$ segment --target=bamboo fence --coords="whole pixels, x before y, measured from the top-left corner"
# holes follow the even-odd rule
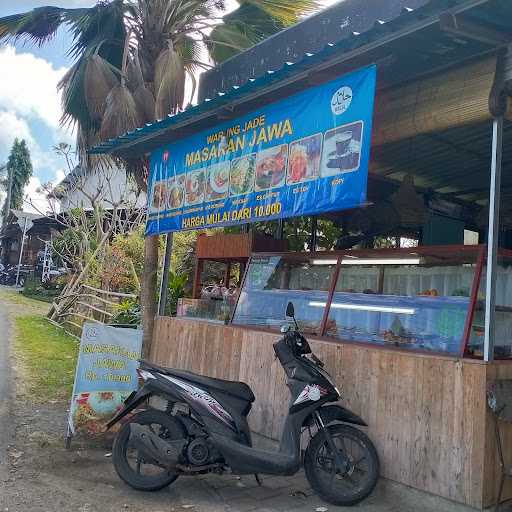
[[[51,322],[63,328],[67,333],[76,338],[80,338],[84,321],[104,324],[109,323],[116,313],[117,306],[124,300],[136,299],[136,295],[109,291],[96,288],[82,283],[75,291],[69,294],[58,297],[53,304],[53,310],[55,312],[50,319]]]

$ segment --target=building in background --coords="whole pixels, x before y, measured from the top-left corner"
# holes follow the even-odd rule
[[[49,195],[50,200],[57,200],[60,212],[65,212],[74,208],[92,209],[94,204],[106,209],[111,209],[116,205],[117,207],[144,208],[146,204],[146,195],[142,192],[138,192],[136,183],[127,174],[124,168],[116,166],[110,167],[100,167],[88,168],[78,165],[57,185]],[[57,209],[56,204],[52,208]]]
[[[21,265],[34,266],[37,264],[38,253],[45,250],[45,242],[50,241],[52,237],[58,234],[61,227],[57,220],[51,217],[47,217],[42,215],[11,209],[6,223],[2,228],[0,232],[0,262],[4,265],[17,265],[20,261],[20,252],[23,245],[23,253],[21,259]],[[25,232],[25,240],[23,244],[23,235]]]

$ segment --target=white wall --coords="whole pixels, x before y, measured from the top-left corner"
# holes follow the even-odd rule
[[[103,208],[112,208],[113,203],[118,203],[121,201],[130,207],[135,207],[143,208],[146,204],[146,197],[144,193],[137,193],[137,188],[135,183],[131,178],[127,176],[124,168],[116,167],[102,169],[98,168],[92,169],[80,176],[72,177],[68,178],[69,183],[63,182],[59,188],[59,200],[62,211],[78,207],[88,209],[92,208],[91,198],[98,202]]]

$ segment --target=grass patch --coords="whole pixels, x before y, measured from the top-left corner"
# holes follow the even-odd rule
[[[8,304],[12,306],[26,306],[32,310],[36,310],[41,312],[41,314],[45,314],[48,310],[48,305],[41,302],[41,301],[32,299],[24,296],[18,291],[11,290],[7,289],[0,289],[0,297]],[[15,314],[23,314],[27,312],[26,310],[24,311],[14,311]]]
[[[39,315],[28,315],[15,318],[15,333],[14,348],[18,365],[24,398],[33,402],[45,402],[51,400],[63,400],[71,397],[76,362],[79,346],[74,339]]]
[[[42,302],[48,303],[52,303],[57,296],[58,298],[58,294],[56,294],[50,293],[52,294],[44,293],[37,293],[39,292],[29,293],[23,293],[24,297],[28,298]]]

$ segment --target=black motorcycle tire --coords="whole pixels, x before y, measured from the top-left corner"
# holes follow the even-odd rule
[[[131,487],[137,490],[144,491],[157,491],[162,489],[173,483],[178,478],[178,474],[172,473],[165,473],[161,475],[148,477],[135,472],[126,459],[126,452],[130,435],[130,423],[135,423],[143,425],[159,424],[166,428],[170,433],[172,439],[178,439],[186,437],[186,431],[180,422],[172,416],[162,411],[154,409],[149,409],[135,415],[130,421],[122,426],[117,435],[114,442],[112,456],[115,469],[120,478]]]
[[[366,434],[356,428],[343,424],[334,424],[326,427],[334,438],[337,436],[342,436],[350,439],[357,443],[364,451],[368,460],[368,469],[369,477],[363,487],[353,494],[342,493],[339,489],[336,489],[331,486],[327,486],[321,477],[320,469],[317,464],[317,458],[321,449],[326,446],[327,441],[322,431],[317,432],[310,441],[305,454],[304,464],[306,476],[313,490],[325,501],[331,504],[339,506],[351,506],[360,502],[370,495],[376,486],[379,477],[380,465],[378,455],[372,442]]]

